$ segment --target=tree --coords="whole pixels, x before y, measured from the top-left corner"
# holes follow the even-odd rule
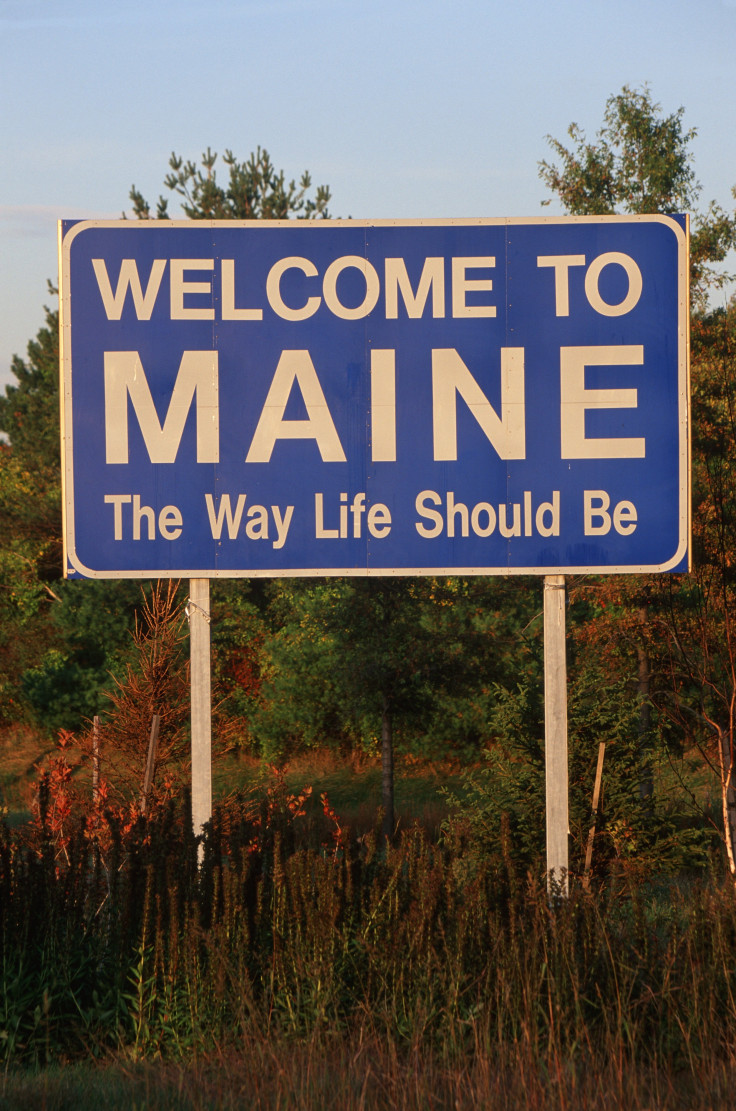
[[[9,444],[0,444],[0,718],[15,720],[23,714],[22,676],[54,640],[51,625],[51,608],[58,604],[61,569],[61,522],[60,503],[58,313],[46,307],[44,324],[28,346],[26,361],[15,355],[11,368],[18,384],[8,386],[0,399],[0,430],[8,436]]]
[[[502,581],[482,578],[381,577],[278,583],[270,614],[275,627],[265,641],[261,712],[253,723],[253,732],[271,758],[301,747],[335,745],[381,751],[383,831],[387,837],[393,834],[393,751],[424,755],[467,756],[474,760],[488,738],[496,685],[540,681],[539,662],[519,654],[525,643],[519,631],[533,621],[536,599],[526,580]]]
[[[339,579],[287,589],[290,618],[270,644],[271,673],[266,696],[267,715],[272,719],[263,724],[274,739],[288,732],[310,732],[319,744],[337,736],[354,743],[365,730],[379,729],[382,772],[383,836],[391,838],[394,832],[394,733],[396,724],[422,709],[425,713],[443,644],[432,635],[422,603],[428,602],[431,587],[428,579]]]
[[[697,134],[696,129],[683,130],[683,107],[668,116],[661,116],[661,105],[653,101],[647,85],[636,91],[625,85],[621,92],[610,97],[606,103],[603,123],[593,143],[587,141],[584,131],[574,122],[568,129],[572,149],[548,135],[548,142],[559,161],[559,165],[542,160],[539,164],[540,177],[571,215],[609,215],[619,213],[639,214],[687,212],[694,209],[701,189],[693,171],[690,144]],[[715,271],[712,264],[722,262],[736,243],[736,221],[713,201],[707,212],[697,214],[691,236],[691,285],[694,306],[704,309],[709,289],[724,285],[730,277]]]
[[[125,665],[137,592],[124,582],[79,583],[62,581],[60,449],[59,445],[59,311],[47,307],[44,325],[28,346],[26,359],[14,357],[11,368],[16,380],[0,397],[0,429],[10,441],[0,445],[0,717],[13,720],[31,711],[45,728],[74,727],[95,708],[102,687],[109,684],[109,672]],[[276,170],[266,150],[259,148],[241,163],[228,150],[223,159],[230,172],[227,184],[219,184],[214,167],[217,156],[207,148],[200,167],[172,155],[165,184],[182,202],[183,214],[192,219],[322,218],[328,215],[329,189],[321,185],[312,194],[309,174],[287,184],[284,172]],[[149,206],[135,187],[130,191],[136,216],[149,218]],[[156,215],[167,218],[167,202],[161,197]]]
[[[59,442],[59,326],[58,311],[46,307],[44,324],[27,347],[27,361],[15,355],[10,366],[18,384],[5,386],[5,396],[0,396],[0,430],[9,437],[16,461],[37,470],[41,468],[58,479],[60,455]],[[49,282],[49,293],[55,296],[57,291]]]
[[[723,834],[731,872],[736,877],[736,795],[734,775],[734,707],[736,703],[736,648],[729,618],[733,607],[731,566],[736,563],[730,517],[736,483],[733,466],[736,371],[733,342],[733,304],[726,313],[708,309],[708,293],[729,279],[713,270],[736,244],[736,218],[712,202],[706,213],[695,213],[691,244],[694,514],[696,559],[694,576],[674,580],[669,576],[611,578],[581,588],[593,612],[579,639],[603,652],[608,667],[621,667],[640,694],[641,783],[648,777],[645,737],[651,737],[650,704],[679,725],[682,736],[715,740],[716,754],[706,753],[719,772],[723,805]],[[561,164],[540,163],[540,176],[571,214],[671,213],[694,208],[700,191],[692,166],[689,145],[697,132],[683,129],[683,109],[664,117],[646,86],[638,92],[626,86],[607,101],[603,124],[592,144],[575,123],[567,130],[574,147],[548,139]]]
[[[666,117],[658,116],[662,106],[653,102],[646,85],[640,92],[625,86],[620,93],[610,96],[604,109],[604,121],[595,143],[587,142],[584,131],[574,122],[568,127],[568,134],[575,144],[574,151],[567,148],[559,141],[548,135],[548,142],[562,163],[561,169],[544,161],[540,161],[540,176],[549,189],[557,195],[571,215],[604,215],[618,213],[670,213],[690,210],[699,191],[690,162],[688,146],[696,134],[695,128],[683,132],[684,107]]]
[[[85,583],[62,581],[61,492],[59,425],[59,311],[46,307],[44,324],[29,344],[25,361],[15,355],[11,366],[18,385],[9,385],[0,399],[0,428],[9,436],[9,443],[0,447],[0,717],[11,721],[30,713],[45,730],[76,729],[84,716],[96,714],[100,692],[109,681],[109,674],[127,654],[135,604],[140,593],[125,582]]]
[[[730,873],[736,882],[736,630],[734,626],[736,598],[736,301],[725,308],[695,319],[693,329],[693,521],[694,573],[686,579],[660,584],[662,614],[657,627],[662,666],[667,668],[670,688],[663,693],[663,708],[684,733],[699,745],[707,762],[713,767],[719,783],[723,837]]]
[[[330,189],[324,185],[318,186],[313,197],[308,194],[312,184],[309,171],[303,173],[298,184],[292,179],[287,185],[283,169],[277,172],[267,151],[259,147],[240,163],[229,149],[222,158],[229,171],[228,183],[222,186],[217,179],[215,165],[218,155],[209,148],[201,155],[201,167],[172,153],[169,162],[171,171],[164,179],[165,186],[179,198],[183,214],[189,219],[231,219],[236,220],[297,218],[302,219],[327,218]],[[151,219],[150,206],[134,185],[129,193],[137,219]],[[168,198],[159,195],[156,213],[157,219],[169,219]]]

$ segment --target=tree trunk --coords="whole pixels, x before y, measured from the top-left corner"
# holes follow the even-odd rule
[[[719,730],[719,752],[721,772],[721,781],[724,833],[725,842],[731,876],[736,879],[736,784],[734,780],[734,757],[731,730]]]
[[[381,797],[383,813],[382,828],[383,837],[389,841],[392,839],[394,830],[394,779],[393,756],[392,721],[389,699],[384,696],[382,707],[382,743],[381,747],[382,761],[382,793]]]

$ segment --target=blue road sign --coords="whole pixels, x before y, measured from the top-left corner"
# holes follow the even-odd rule
[[[653,216],[519,220],[271,222],[67,221],[60,226],[63,393],[62,419],[66,574],[87,577],[188,577],[350,574],[485,574],[683,571],[689,564],[688,348],[687,218]]]

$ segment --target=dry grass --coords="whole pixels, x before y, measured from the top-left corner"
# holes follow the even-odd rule
[[[709,1111],[731,1105],[736,1066],[715,1063],[692,1074],[668,1073],[630,1061],[587,1059],[581,1055],[576,1061],[534,1060],[520,1053],[504,1058],[475,1047],[461,1060],[447,1061],[427,1050],[399,1051],[394,1044],[380,1040],[368,1030],[359,1029],[349,1037],[313,1039],[306,1044],[256,1036],[235,1053],[211,1055],[186,1064],[114,1061],[102,1066],[78,1066],[44,1071],[35,1075],[8,1075],[1,1086],[0,1107],[9,1111],[98,1111],[130,1111],[135,1108],[169,1111],[409,1111],[607,1111]]]

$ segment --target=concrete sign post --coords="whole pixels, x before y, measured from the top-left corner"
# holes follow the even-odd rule
[[[72,577],[187,578],[348,575],[535,574],[684,571],[689,565],[687,220],[683,217],[643,216],[521,220],[271,222],[83,221],[60,224],[65,575]]]

